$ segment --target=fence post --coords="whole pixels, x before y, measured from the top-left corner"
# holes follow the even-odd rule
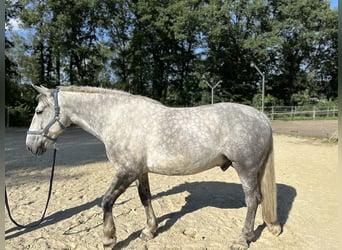
[[[10,123],[9,120],[10,115],[9,114],[9,107],[6,107],[6,117],[7,115],[6,127],[8,128]]]
[[[313,107],[313,120],[315,120],[316,116],[316,110],[314,105]]]
[[[272,111],[271,116],[271,120],[274,120],[274,106],[272,106],[271,113]]]
[[[336,108],[337,107],[333,106],[333,117],[335,117]]]

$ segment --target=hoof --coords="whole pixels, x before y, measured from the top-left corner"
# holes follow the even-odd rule
[[[230,247],[231,250],[244,250],[248,249],[249,245],[248,246],[247,239],[242,235],[240,235],[233,243]]]
[[[235,242],[231,245],[230,249],[233,250],[244,250],[248,249],[248,245],[247,242]]]
[[[104,249],[112,249],[116,244],[116,237],[112,238],[105,238],[103,241],[103,245]]]
[[[268,229],[273,235],[278,236],[281,234],[282,230],[281,226],[277,223],[278,224],[273,224],[267,225]]]
[[[148,230],[145,229],[141,232],[140,237],[141,239],[145,241],[147,241],[153,239],[154,237],[153,233],[152,233]]]

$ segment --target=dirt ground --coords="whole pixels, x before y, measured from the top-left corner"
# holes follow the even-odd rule
[[[117,229],[118,244],[114,249],[187,249],[228,249],[231,243],[241,232],[246,211],[243,192],[235,170],[231,167],[224,173],[218,167],[196,175],[173,177],[150,174],[150,181],[153,198],[153,206],[158,219],[159,227],[155,238],[147,242],[142,241],[139,236],[146,220],[144,210],[138,197],[135,185],[131,186],[117,201],[113,211]],[[250,249],[282,249],[286,250],[311,249],[338,249],[336,242],[339,237],[337,231],[337,174],[337,144],[330,144],[317,139],[289,136],[276,133],[274,137],[275,145],[275,161],[278,196],[278,209],[279,219],[284,231],[278,238],[262,227],[261,208],[257,213],[255,226],[256,240],[250,244]],[[7,213],[5,219],[6,249],[56,249],[60,250],[73,249],[102,249],[102,210],[100,206],[102,196],[109,185],[115,172],[114,168],[107,162],[103,146],[94,138],[72,127],[64,133],[60,139],[52,198],[47,213],[46,219],[38,228],[19,229],[10,222]],[[44,207],[47,193],[52,155],[51,149],[44,156],[37,158],[25,151],[25,130],[12,129],[7,131],[5,140],[6,184],[13,216],[21,223],[26,224],[38,219]]]
[[[293,135],[300,136],[315,137],[324,138],[337,137],[338,121],[336,120],[319,120],[297,121],[285,121],[275,120],[271,121],[273,130],[275,132]]]

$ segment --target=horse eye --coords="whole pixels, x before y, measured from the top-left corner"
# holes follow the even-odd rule
[[[43,111],[41,110],[36,110],[36,114],[39,115],[43,113]]]

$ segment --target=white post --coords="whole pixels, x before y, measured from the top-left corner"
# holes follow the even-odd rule
[[[9,107],[7,107],[6,111],[7,109],[7,118],[6,127],[8,128],[10,123],[9,120],[10,115],[9,114]]]
[[[204,80],[211,89],[211,104],[215,103],[214,102],[214,90],[222,81],[223,80],[219,80],[213,87],[211,84],[210,85],[208,81]]]
[[[252,63],[251,61],[250,66],[255,68],[262,77],[262,105],[261,110],[264,114],[264,104],[265,88],[265,74],[262,72],[260,70],[253,61]]]
[[[265,90],[265,77],[264,73],[260,73],[262,74],[262,113],[264,113],[264,104]]]
[[[314,105],[313,107],[313,120],[315,120],[316,114],[316,110]]]
[[[271,119],[274,120],[274,106],[272,106],[272,112]]]

